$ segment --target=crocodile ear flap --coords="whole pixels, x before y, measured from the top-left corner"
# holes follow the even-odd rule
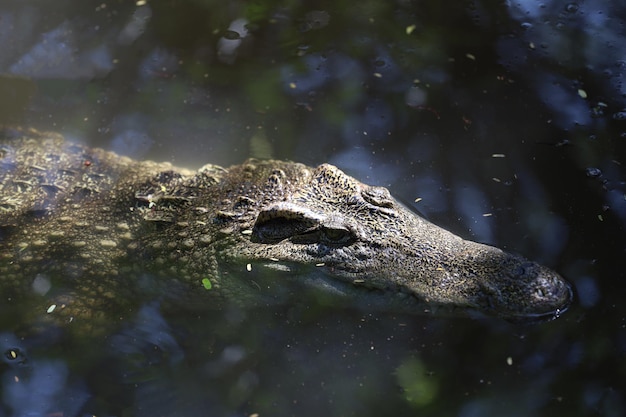
[[[260,212],[256,220],[251,238],[253,242],[273,244],[292,237],[314,231],[319,228],[322,216],[313,212],[309,209],[293,203],[281,202],[272,205]]]

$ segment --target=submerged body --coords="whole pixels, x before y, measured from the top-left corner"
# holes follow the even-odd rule
[[[476,310],[508,319],[555,318],[568,307],[572,296],[570,286],[554,271],[490,246],[467,241],[427,221],[394,200],[385,188],[365,185],[331,165],[324,164],[314,168],[291,162],[250,160],[227,169],[210,164],[194,172],[163,163],[140,162],[99,149],[91,149],[64,141],[60,135],[32,131],[4,130],[0,142],[0,303],[18,303],[26,295],[41,298],[42,307],[66,322],[92,317],[139,295],[167,293],[186,306],[196,302],[212,304],[224,299],[246,304],[280,298],[284,286],[305,284],[350,302],[372,308],[421,312],[425,306],[448,306],[462,310]]]

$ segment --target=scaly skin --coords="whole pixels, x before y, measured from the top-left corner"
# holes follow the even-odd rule
[[[26,303],[40,314],[53,305],[51,316],[61,323],[120,315],[131,302],[156,298],[177,304],[177,308],[233,302],[248,305],[295,299],[302,287],[313,287],[345,302],[367,308],[419,312],[435,307],[450,307],[458,311],[475,310],[507,319],[554,318],[567,309],[572,297],[570,286],[554,271],[487,245],[467,241],[425,220],[395,201],[385,188],[367,186],[327,163],[314,168],[291,162],[250,160],[227,169],[208,164],[194,173],[165,163],[140,162],[105,151],[68,143],[58,134],[6,129],[0,134],[0,289],[3,303]]]

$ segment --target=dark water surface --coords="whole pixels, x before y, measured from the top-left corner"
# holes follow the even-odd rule
[[[463,236],[517,252],[558,270],[574,284],[578,300],[561,319],[526,327],[495,320],[384,314],[329,307],[307,300],[295,305],[251,310],[200,311],[192,316],[164,317],[155,304],[143,305],[136,318],[98,342],[55,343],[55,335],[17,339],[11,311],[0,305],[0,416],[462,416],[626,416],[626,176],[624,171],[626,138],[626,8],[618,1],[362,1],[358,2],[200,1],[60,1],[0,2],[0,123],[58,131],[70,138],[139,158],[165,160],[192,168],[210,162],[228,166],[249,156],[285,158],[312,164],[331,162],[366,183],[381,185],[435,222]]]

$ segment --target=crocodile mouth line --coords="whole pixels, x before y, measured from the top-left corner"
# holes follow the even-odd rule
[[[480,303],[461,305],[457,303],[448,303],[429,300],[417,294],[409,288],[388,282],[386,286],[372,285],[372,281],[363,277],[362,273],[352,272],[338,266],[319,263],[314,266],[276,260],[271,266],[266,263],[262,265],[276,269],[280,269],[298,277],[306,286],[321,289],[328,292],[342,295],[359,294],[370,297],[372,301],[398,303],[402,304],[401,313],[424,313],[444,316],[456,316],[460,315],[477,318],[498,316],[513,324],[529,324],[547,322],[557,319],[569,309],[571,301],[553,310],[537,313],[517,313],[497,308],[491,301],[485,300],[487,307],[479,305]],[[279,264],[282,268],[276,268]],[[569,290],[571,295],[571,289],[568,285]]]

